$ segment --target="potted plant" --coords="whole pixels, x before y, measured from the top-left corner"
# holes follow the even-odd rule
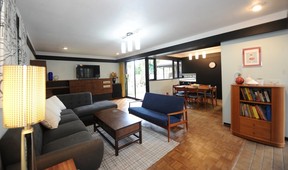
[[[110,78],[112,78],[113,85],[114,84],[115,84],[118,77],[116,72],[111,72],[110,74]]]

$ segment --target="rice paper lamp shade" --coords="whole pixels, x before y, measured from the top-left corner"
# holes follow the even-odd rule
[[[46,90],[45,71],[45,67],[31,66],[7,65],[3,67],[3,126],[6,128],[11,128],[24,127],[35,124],[45,119],[45,106]]]

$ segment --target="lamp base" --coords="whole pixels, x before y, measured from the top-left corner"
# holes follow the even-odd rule
[[[35,169],[34,162],[34,154],[33,131],[33,127],[30,125],[29,125],[25,127],[24,128],[21,133],[21,170],[33,170]]]

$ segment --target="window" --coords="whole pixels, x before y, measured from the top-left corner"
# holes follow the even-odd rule
[[[156,66],[157,76],[157,80],[166,79],[173,79],[173,69],[172,64],[173,66],[173,60],[166,60],[160,59],[156,59]]]
[[[182,76],[182,61],[179,61],[178,63],[179,73],[178,78],[181,78]]]
[[[154,59],[150,59],[148,60],[149,70],[149,78],[150,80],[154,80],[155,79],[154,72]]]
[[[178,62],[176,61],[174,61],[174,78],[178,78]]]

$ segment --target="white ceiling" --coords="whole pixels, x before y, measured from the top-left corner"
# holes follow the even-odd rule
[[[225,32],[244,27],[287,17],[288,0],[213,0],[72,0],[16,0],[17,5],[33,45],[37,54],[60,55],[73,57],[100,58],[105,58],[110,59],[121,58],[159,48],[163,48],[203,37]],[[137,30],[141,30],[141,50],[123,55],[116,56],[116,53],[120,53],[120,48],[121,38],[128,32],[133,32]],[[250,11],[252,4],[259,2],[264,4],[263,10],[257,13],[253,13]],[[64,45],[68,47],[67,51],[63,50]]]

